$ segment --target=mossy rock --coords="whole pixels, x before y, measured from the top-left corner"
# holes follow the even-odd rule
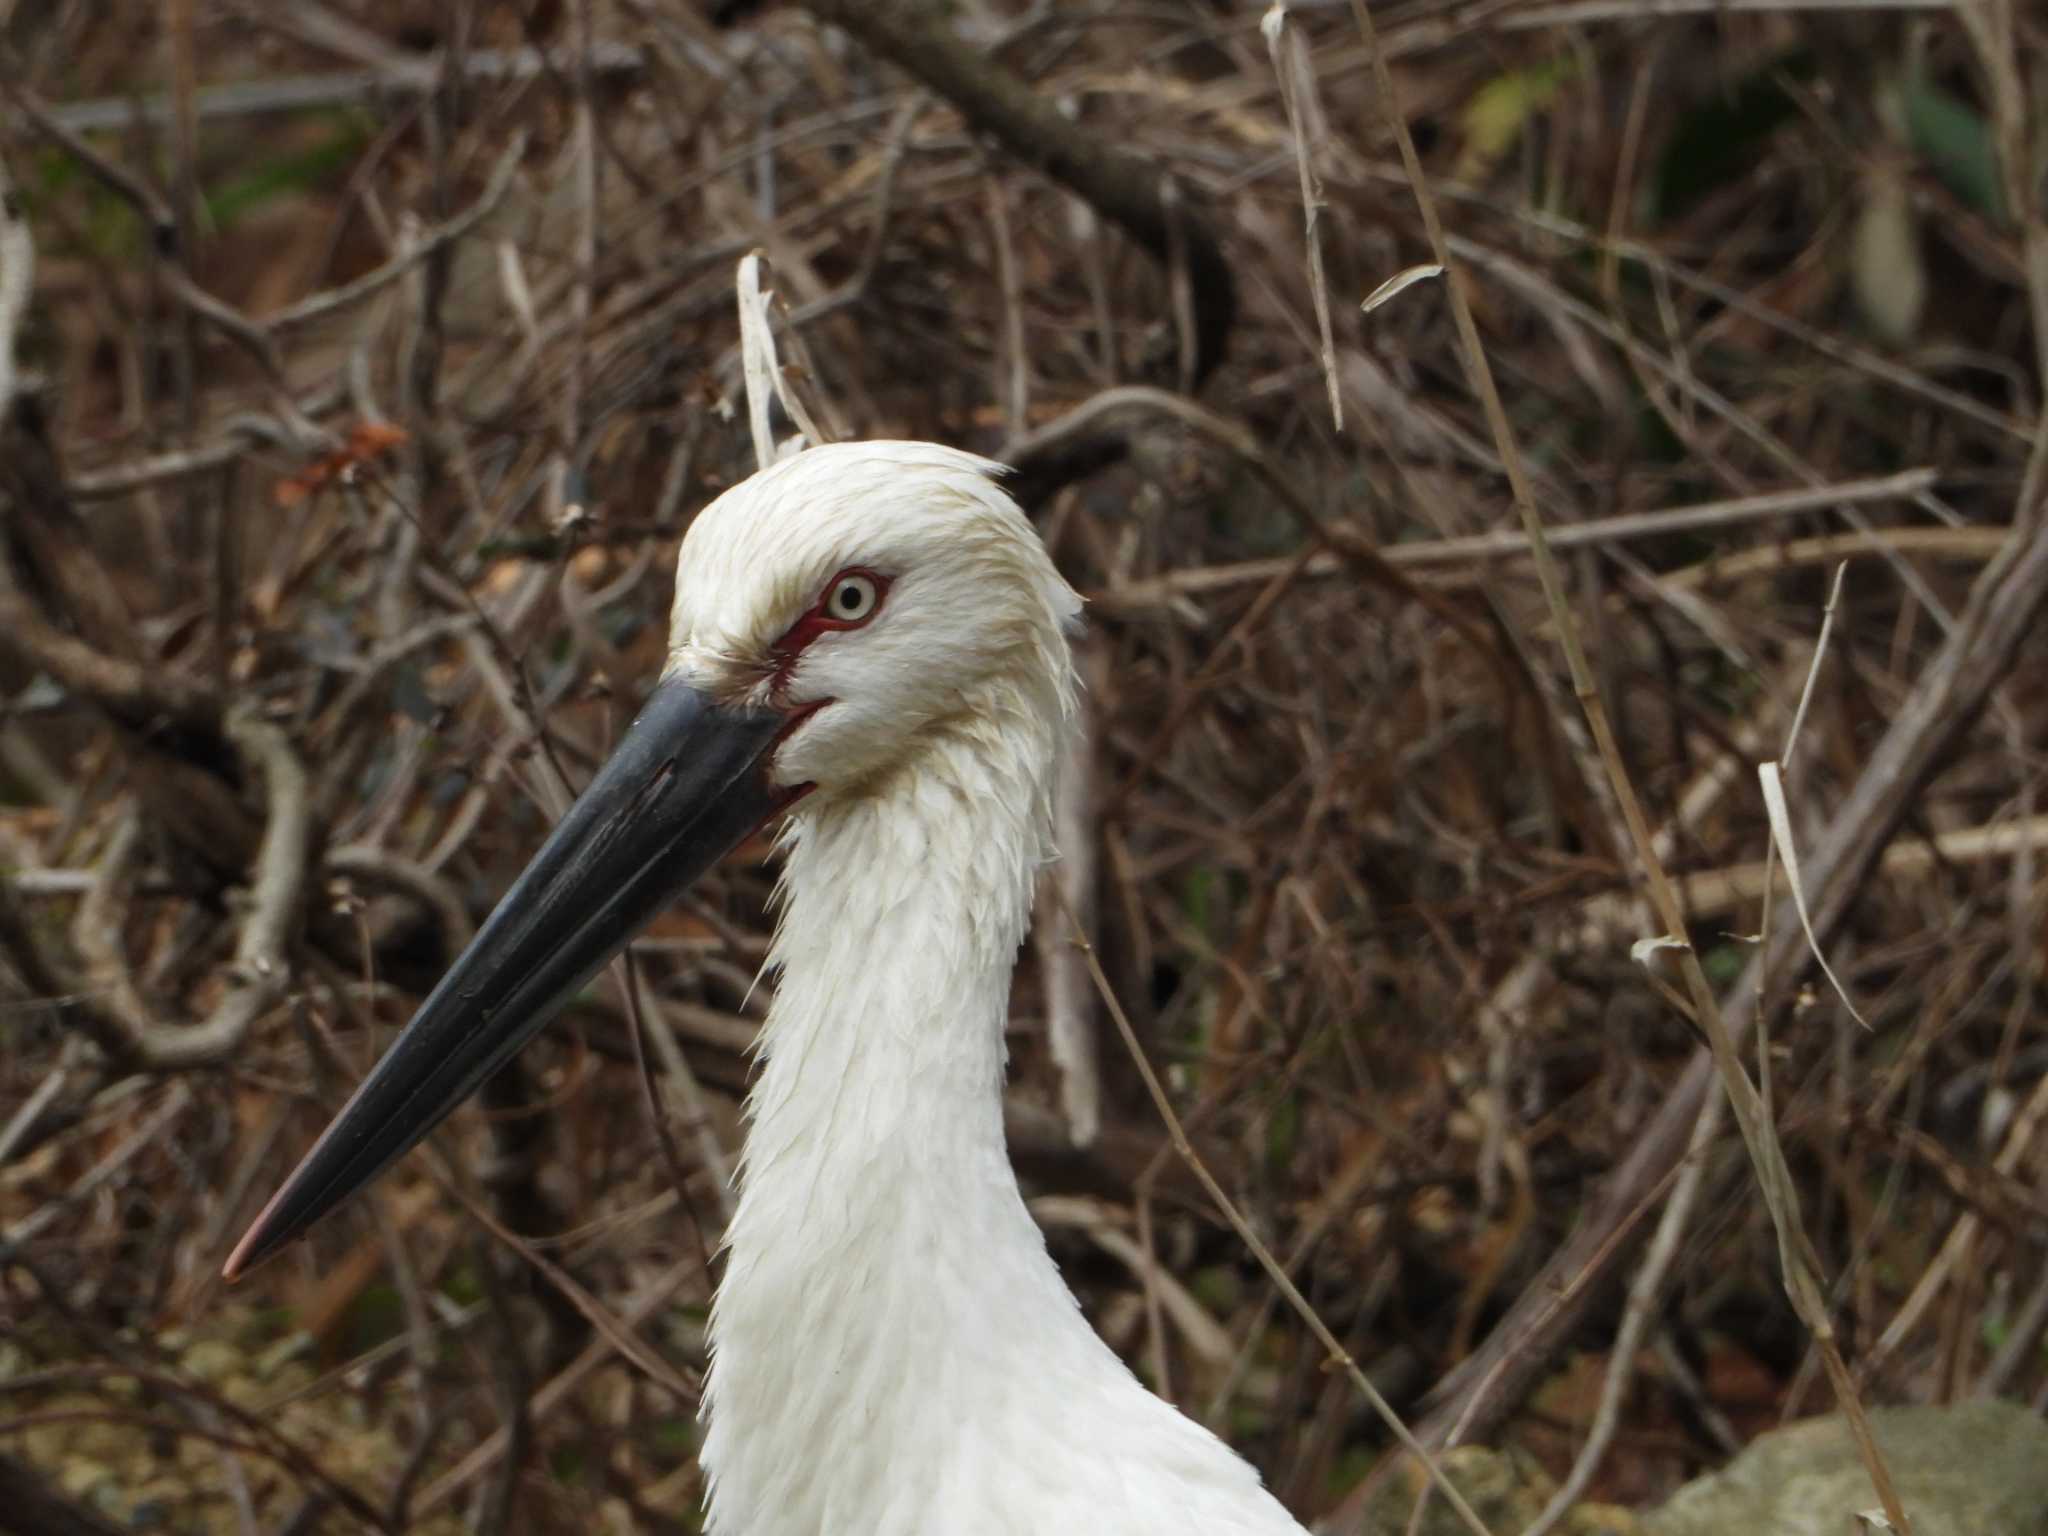
[[[2048,1536],[2048,1422],[2013,1404],[1986,1401],[1943,1407],[1880,1409],[1870,1415],[1877,1440],[1916,1536]],[[1649,1536],[1854,1536],[1857,1515],[1880,1505],[1843,1419],[1830,1415],[1797,1423],[1761,1436],[1720,1472],[1693,1481],[1644,1521]]]

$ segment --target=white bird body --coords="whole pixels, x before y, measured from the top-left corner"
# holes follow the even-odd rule
[[[809,450],[745,482],[699,516],[679,561],[674,663],[686,671],[759,652],[795,615],[731,608],[731,597],[761,590],[761,566],[798,567],[798,609],[834,571],[856,566],[896,572],[885,612],[866,633],[831,636],[808,651],[784,683],[792,702],[838,698],[781,747],[777,775],[821,785],[792,815],[774,960],[781,977],[764,1031],[728,1264],[713,1313],[704,1446],[710,1531],[725,1536],[995,1536],[1089,1531],[1104,1536],[1302,1536],[1247,1463],[1144,1388],[1087,1324],[1024,1203],[1004,1146],[1001,1101],[1009,981],[1049,842],[1049,791],[1075,688],[1065,633],[1080,607],[1021,513],[987,478],[994,465],[928,444],[869,443]],[[832,759],[869,765],[877,745],[889,755],[849,783]],[[880,744],[847,741],[887,720]],[[837,740],[811,739],[828,722],[842,727]]]
[[[782,904],[772,958],[781,980],[766,1023],[725,1273],[713,1311],[703,1445],[709,1532],[726,1536],[1305,1536],[1244,1460],[1149,1392],[1088,1326],[1024,1204],[1004,1147],[1001,1102],[1009,982],[1049,840],[1052,771],[1070,723],[1076,687],[1067,637],[1081,606],[987,461],[929,444],[874,442],[812,448],[741,482],[698,515],[681,552],[667,668],[634,723],[401,1035],[253,1224],[225,1266],[230,1279],[275,1252],[386,1169],[515,1052],[655,911],[766,818],[788,812]]]
[[[885,1536],[1002,1536],[1072,1531],[1115,1536],[1300,1533],[1246,1463],[1146,1390],[1087,1325],[1023,1202],[1005,1151],[999,1098],[1009,972],[1030,902],[1023,858],[1001,868],[961,832],[962,811],[1003,802],[971,773],[807,821],[790,856],[789,897],[776,953],[784,971],[767,1027],[727,1265],[715,1308],[702,1463],[709,1483],[709,1531],[731,1536],[807,1536],[856,1531]],[[1022,856],[1035,829],[1019,817],[996,842]]]

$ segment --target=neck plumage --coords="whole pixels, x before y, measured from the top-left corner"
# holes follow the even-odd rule
[[[801,819],[784,878],[787,900],[773,955],[782,972],[766,1027],[726,1271],[713,1312],[703,1463],[710,1483],[712,1531],[759,1533],[857,1528],[863,1487],[907,1490],[905,1467],[863,1469],[860,1457],[892,1447],[943,1444],[958,1428],[932,1418],[1031,1366],[1016,1345],[1100,1353],[1023,1203],[1005,1151],[1000,1103],[1009,981],[1043,854],[1053,727],[1036,729],[942,734],[906,769],[868,795],[820,804]]]
[[[863,1165],[905,1156],[931,1177],[959,1171],[931,1154],[1001,1154],[1000,1090],[1004,1057],[1003,1033],[1011,971],[1029,921],[1033,880],[1043,846],[1037,785],[1001,781],[975,753],[965,748],[935,753],[876,795],[825,807],[801,820],[784,875],[786,899],[772,958],[781,975],[762,1041],[763,1068],[750,1105],[752,1123],[745,1155],[745,1185],[795,1171],[836,1184],[882,1170]]]

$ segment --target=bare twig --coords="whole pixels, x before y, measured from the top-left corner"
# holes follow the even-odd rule
[[[617,1315],[570,1274],[505,1225],[483,1203],[473,1197],[451,1177],[443,1181],[458,1202],[501,1243],[555,1287],[612,1347],[683,1404],[694,1404],[698,1390],[656,1351],[633,1333],[635,1322]]]
[[[45,1204],[0,1231],[0,1261],[13,1257],[8,1251],[25,1246],[54,1225],[71,1208],[80,1204],[124,1171],[132,1161],[156,1144],[193,1105],[193,1095],[185,1080],[173,1082],[154,1112],[82,1175],[70,1182],[60,1198]]]
[[[36,1087],[0,1127],[0,1167],[4,1167],[12,1156],[15,1148],[28,1137],[45,1111],[61,1092],[70,1076],[70,1069],[60,1066],[46,1073]],[[5,903],[7,897],[0,893],[0,903]]]
[[[23,210],[11,186],[4,163],[0,161],[0,421],[5,421],[11,408],[16,385],[18,336],[34,283],[35,244]]]
[[[440,252],[466,237],[498,209],[509,191],[524,157],[528,137],[521,131],[501,152],[477,200],[459,214],[420,233],[418,237],[396,256],[352,281],[304,298],[264,318],[259,324],[273,335],[322,320],[343,309],[370,298]]]
[[[451,1469],[422,1492],[416,1503],[416,1512],[423,1517],[439,1510],[505,1454],[512,1441],[510,1430],[501,1426]],[[618,1351],[611,1337],[595,1339],[574,1361],[534,1393],[527,1410],[529,1423],[538,1423],[568,1401],[591,1373],[611,1360]],[[619,1325],[626,1330],[638,1329],[668,1301],[687,1279],[701,1271],[694,1256],[671,1265],[629,1298],[618,1314]]]
[[[1917,469],[1875,478],[1614,516],[1565,525],[1548,533],[1553,550],[1594,548],[1672,533],[1717,528],[1848,504],[1907,498],[1937,483],[1933,469]],[[1283,557],[1180,570],[1090,594],[1113,612],[1172,606],[1176,600],[1269,580],[1291,561]],[[1423,570],[1470,566],[1458,579],[1477,579],[1494,562],[1527,557],[1532,547],[1527,533],[1517,529],[1499,529],[1480,534],[1386,545],[1378,553],[1390,566]],[[1890,541],[1903,547],[1994,554],[2006,535],[1999,529],[1909,529],[1834,536],[1817,550],[1843,550]],[[1789,545],[1771,545],[1692,569],[1735,576],[1783,562]],[[1349,569],[1335,553],[1316,553],[1303,568],[1303,577],[1328,577]],[[1048,451],[1065,418],[1026,441],[1025,453]],[[1093,413],[1094,401],[1076,410]]]
[[[378,68],[320,74],[286,75],[201,87],[192,105],[199,120],[298,114],[313,109],[376,101],[381,98],[429,96],[440,84],[446,60],[402,54],[394,49]],[[58,102],[46,106],[48,120],[75,134],[116,131],[138,124],[167,123],[175,105],[166,93]],[[530,81],[567,66],[566,52],[525,47],[506,50],[472,49],[458,61],[462,75],[473,85],[507,85]],[[604,41],[591,49],[590,68],[607,76],[633,76],[646,69],[647,51],[628,42]],[[269,7],[251,6],[253,17],[264,17]]]
[[[1318,225],[1324,201],[1321,183],[1313,164],[1309,139],[1315,76],[1299,29],[1288,29],[1285,0],[1275,0],[1260,23],[1277,79],[1294,146],[1304,219],[1310,291],[1321,339],[1321,358],[1333,422],[1338,431],[1343,429],[1342,399],[1328,291]]]
[[[81,133],[61,120],[54,109],[20,80],[11,60],[0,55],[0,97],[11,99],[22,116],[84,166],[92,175],[127,200],[148,226],[153,241],[162,249],[175,238],[176,222],[171,209],[148,183],[97,150]]]

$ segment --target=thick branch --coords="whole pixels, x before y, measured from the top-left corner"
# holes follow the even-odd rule
[[[1156,165],[1106,144],[1100,134],[1063,116],[1052,102],[953,34],[943,12],[913,0],[807,0],[812,13],[835,24],[945,98],[975,128],[998,140],[1008,151],[1069,190],[1125,232],[1165,268],[1184,258],[1192,293],[1194,352],[1188,371],[1198,386],[1221,361],[1236,309],[1235,287],[1221,244],[1206,221],[1195,209],[1168,193],[1168,176]]]
[[[213,715],[211,696],[205,688],[169,673],[149,671],[140,664],[109,656],[50,625],[27,598],[0,561],[0,628],[15,647],[69,690],[97,702],[116,715],[139,724],[158,714],[196,722]]]
[[[92,967],[95,986],[108,1001],[106,1010],[86,1016],[103,1050],[124,1066],[145,1071],[176,1071],[217,1064],[239,1049],[256,1019],[282,996],[288,980],[286,949],[298,914],[306,869],[308,838],[308,795],[305,771],[281,730],[244,713],[230,717],[229,736],[260,768],[270,806],[245,916],[222,998],[207,1019],[193,1026],[156,1022],[134,984],[123,953],[122,883],[138,838],[139,824],[131,817],[116,833],[95,886],[81,904],[76,925],[77,942]]]

